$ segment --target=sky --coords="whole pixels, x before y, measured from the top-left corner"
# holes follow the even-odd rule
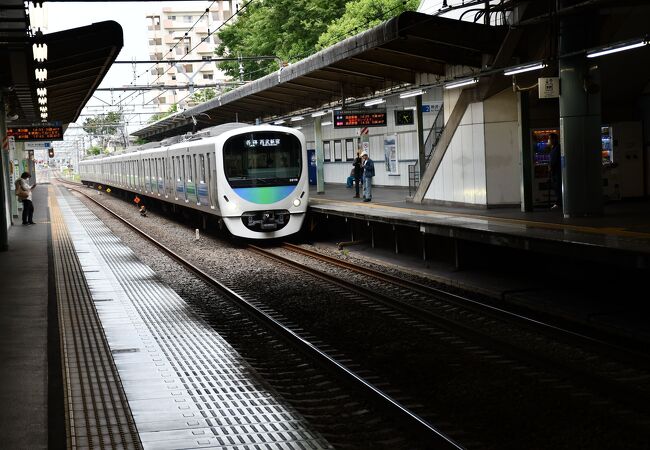
[[[166,6],[181,5],[203,9],[211,5],[212,0],[199,1],[121,2],[46,2],[48,21],[46,33],[50,33],[89,25],[98,22],[112,20],[120,24],[123,30],[124,45],[116,61],[141,60],[149,60],[146,17],[148,13],[159,12]],[[102,88],[120,87],[133,82],[133,66],[129,64],[113,64],[100,86]],[[115,103],[122,97],[127,96],[133,92],[96,92],[78,119],[77,124],[81,125],[86,117],[85,114],[98,114],[103,112],[98,106],[107,103]],[[132,132],[143,127],[137,122],[146,122],[148,116],[138,116],[131,119],[128,131]],[[144,110],[141,105],[154,95],[150,93],[143,102],[143,96],[132,94],[125,103],[134,103],[140,106],[139,110]],[[141,76],[152,64],[140,64],[136,66],[136,74]],[[154,78],[148,73],[137,80],[139,85],[152,82]],[[74,124],[70,124],[70,132],[75,128]],[[151,107],[146,110],[155,112]],[[134,97],[137,101],[133,102]]]
[[[162,11],[162,7],[178,5],[200,9],[204,9],[212,4],[212,0],[200,1],[108,2],[44,2],[47,11],[48,23],[45,32],[49,33],[89,25],[96,22],[112,20],[120,24],[123,30],[124,45],[116,61],[141,60],[149,60],[146,14]],[[88,103],[77,121],[77,125],[71,124],[66,135],[84,134],[79,127],[88,116],[109,112],[107,108],[102,110],[101,105],[114,104],[122,98],[129,96],[125,103],[133,105],[126,108],[133,108],[140,112],[147,111],[156,112],[153,107],[143,108],[144,103],[153,97],[156,93],[148,93],[143,96],[139,93],[117,91],[113,92],[96,92]],[[102,88],[115,88],[127,85],[134,80],[133,66],[129,64],[113,64],[100,86]],[[137,80],[137,84],[145,84],[154,80],[153,76],[147,73],[152,64],[141,64],[136,66],[136,74],[142,76]],[[127,131],[131,133],[143,127],[149,115],[130,116]],[[429,14],[438,10],[442,4],[442,0],[422,0],[419,10]],[[450,0],[451,4],[457,3]]]

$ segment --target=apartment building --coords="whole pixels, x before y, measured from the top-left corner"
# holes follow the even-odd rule
[[[208,60],[214,57],[214,51],[219,43],[215,30],[233,14],[234,2],[226,0],[214,2],[207,14],[205,9],[199,9],[190,2],[187,6],[182,4],[172,7],[164,7],[161,11],[147,15],[149,47],[149,56],[151,61],[177,61],[173,63],[162,63],[151,69],[152,80],[153,84],[164,86],[174,86],[178,88],[153,91],[157,96],[152,103],[156,104],[161,112],[166,111],[175,103],[181,108],[186,108],[194,105],[191,99],[191,93],[200,90],[202,86],[218,84],[227,80],[226,75],[217,69],[216,63]]]

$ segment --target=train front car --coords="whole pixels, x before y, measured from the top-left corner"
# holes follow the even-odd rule
[[[308,205],[309,192],[305,138],[302,133],[294,129],[268,125],[262,125],[242,128],[228,132],[221,136],[220,143],[217,147],[217,159],[219,204],[223,221],[232,234],[240,237],[258,239],[280,238],[298,232],[302,226]]]

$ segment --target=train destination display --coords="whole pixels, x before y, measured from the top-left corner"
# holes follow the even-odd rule
[[[334,128],[347,128],[368,127],[387,126],[387,115],[386,111],[365,112],[335,111],[334,114]]]
[[[7,127],[7,135],[14,137],[16,141],[37,141],[39,140],[44,141],[63,140],[63,133],[62,126],[24,126],[22,127]]]

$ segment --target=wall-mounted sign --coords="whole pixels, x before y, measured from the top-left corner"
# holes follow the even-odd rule
[[[385,110],[384,111],[364,112],[338,111],[334,111],[334,128],[350,128],[387,126],[387,114]]]
[[[540,99],[547,98],[558,98],[560,95],[560,81],[559,77],[547,77],[545,78],[538,78],[538,95]]]
[[[23,127],[7,127],[7,135],[14,137],[16,141],[42,141],[63,140],[63,131],[61,126],[25,126]]]
[[[399,166],[397,154],[397,135],[384,136],[384,138],[385,165],[387,174],[392,175],[399,175]]]

